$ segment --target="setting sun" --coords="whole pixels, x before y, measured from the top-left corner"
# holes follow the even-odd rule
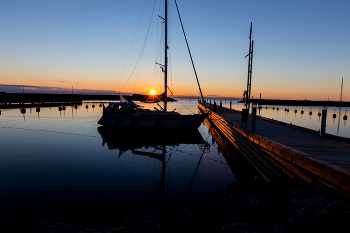
[[[150,91],[151,95],[155,95],[156,93],[156,91],[154,90],[152,90]]]

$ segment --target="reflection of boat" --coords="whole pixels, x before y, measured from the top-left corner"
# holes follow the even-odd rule
[[[97,129],[103,140],[103,145],[107,143],[109,150],[119,149],[119,153],[118,160],[123,153],[129,150],[136,155],[146,156],[152,159],[156,159],[160,161],[162,165],[161,179],[159,181],[157,190],[161,189],[161,200],[164,200],[165,190],[165,172],[167,164],[169,164],[171,153],[169,155],[168,159],[166,159],[167,146],[178,146],[181,144],[193,144],[200,145],[202,152],[195,172],[188,189],[186,197],[188,196],[200,163],[205,152],[210,148],[210,144],[204,140],[202,136],[197,129],[189,129],[181,131],[181,136],[179,138],[179,133],[180,131],[167,129],[165,134],[161,132],[162,130],[129,129],[118,129],[117,134],[114,128],[102,126]]]
[[[168,88],[167,81],[168,59],[167,53],[168,47],[167,34],[168,30],[167,9],[167,0],[165,0],[165,14],[164,21],[165,29],[164,31],[165,35],[164,39],[165,43],[164,52],[165,53],[164,60],[164,65],[159,64],[164,72],[164,91],[162,95],[164,105],[162,108],[159,104],[160,110],[159,111],[156,107],[155,110],[144,109],[132,102],[128,102],[121,96],[121,102],[110,103],[105,109],[104,107],[103,115],[97,123],[101,125],[134,128],[198,128],[205,118],[204,114],[182,115],[174,111],[167,111],[167,106],[168,98],[167,94]],[[157,100],[150,100],[146,98],[144,102],[160,102]]]
[[[182,144],[202,144],[207,145],[207,142],[203,139],[201,135],[197,129],[189,129],[184,131],[174,130],[167,130],[165,135],[163,130],[151,130],[153,131],[142,129],[118,129],[118,132],[116,133],[115,129],[104,126],[100,126],[98,130],[103,139],[103,145],[107,143],[109,149],[119,149],[120,153],[119,155],[128,150],[130,150],[135,154],[140,154],[140,152],[135,149],[152,147],[155,148],[165,145],[172,146],[176,146]]]

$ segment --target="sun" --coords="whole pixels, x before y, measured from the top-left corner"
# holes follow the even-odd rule
[[[155,95],[156,93],[156,91],[154,90],[152,90],[150,91],[151,95]]]

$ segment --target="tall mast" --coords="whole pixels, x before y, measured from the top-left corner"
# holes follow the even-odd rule
[[[341,89],[340,100],[340,105],[342,102],[343,88],[343,76],[342,79]]]
[[[251,23],[249,39],[250,40],[249,45],[249,52],[247,56],[245,57],[248,57],[248,71],[247,88],[246,92],[247,90],[246,111],[247,112],[245,126],[249,125],[249,117],[250,105],[251,87],[252,68],[253,54],[253,46],[254,42],[252,39],[252,21]]]
[[[164,60],[165,58],[164,67],[164,102],[164,111],[167,111],[167,66],[168,62],[167,51],[168,47],[167,42],[167,32],[168,28],[167,17],[168,17],[167,6],[168,0],[165,0],[165,44],[165,55]]]

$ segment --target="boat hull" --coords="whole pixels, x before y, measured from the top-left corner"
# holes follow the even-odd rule
[[[128,117],[122,116],[113,116],[115,115],[107,116],[102,116],[98,123],[99,124],[105,126],[119,127],[132,128],[193,128],[197,129],[204,120],[206,115],[198,114],[193,115],[189,115],[167,116],[139,116],[141,117],[133,116]]]

